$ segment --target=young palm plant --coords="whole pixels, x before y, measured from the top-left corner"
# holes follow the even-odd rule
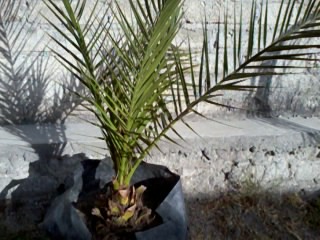
[[[113,194],[108,203],[108,213],[112,220],[119,225],[126,225],[130,221],[139,219],[137,209],[144,187],[134,189],[130,184],[131,179],[139,165],[154,147],[158,147],[159,140],[163,138],[175,143],[174,139],[168,134],[169,129],[182,138],[174,128],[176,122],[181,121],[192,130],[183,118],[190,113],[204,116],[194,108],[201,102],[225,106],[216,99],[225,91],[242,91],[252,90],[255,86],[246,85],[245,81],[254,77],[284,74],[278,70],[294,71],[299,68],[297,61],[310,61],[308,57],[319,45],[300,45],[293,41],[320,36],[320,4],[312,0],[307,3],[294,1],[282,1],[278,14],[273,33],[268,37],[268,1],[261,8],[261,13],[257,13],[257,3],[253,0],[248,34],[244,36],[242,14],[238,20],[235,13],[234,23],[240,22],[239,28],[234,24],[233,31],[232,50],[229,55],[228,36],[229,26],[226,13],[223,27],[224,33],[218,28],[218,36],[222,35],[221,40],[217,39],[214,67],[209,64],[209,44],[206,24],[203,33],[203,45],[200,64],[195,65],[191,46],[186,50],[171,44],[181,26],[183,0],[128,0],[132,18],[128,17],[116,1],[111,8],[112,19],[108,18],[109,11],[99,11],[99,1],[90,2],[90,14],[83,14],[88,11],[86,0],[71,1],[67,0],[56,1],[46,0],[46,4],[59,23],[46,19],[67,42],[67,46],[63,44],[56,37],[51,37],[69,57],[53,49],[60,61],[88,90],[86,95],[80,96],[87,102],[84,106],[96,116],[98,123],[92,123],[100,128],[114,165],[115,175],[112,181]],[[290,65],[276,66],[277,60],[290,60]],[[234,68],[231,72],[228,62],[231,54]],[[224,43],[222,55],[219,52],[220,42]],[[249,43],[245,49],[241,44],[245,39]],[[100,215],[100,209],[94,209],[93,214]],[[223,71],[219,73],[219,61],[223,66]],[[260,19],[256,25],[256,17]]]

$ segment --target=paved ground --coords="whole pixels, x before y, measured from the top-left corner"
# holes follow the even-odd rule
[[[217,138],[235,136],[271,136],[284,135],[299,132],[313,132],[320,131],[320,118],[303,118],[297,117],[295,118],[256,118],[239,120],[239,119],[228,120],[218,119],[207,120],[201,119],[189,120],[188,122],[201,137],[208,138]],[[0,146],[11,144],[20,145],[54,143],[60,143],[65,141],[86,143],[91,142],[98,142],[94,137],[101,136],[100,131],[98,128],[87,123],[72,123],[70,124],[66,124],[63,129],[58,125],[26,125],[10,127],[0,127]],[[197,138],[197,135],[195,134],[182,124],[178,123],[175,127],[184,138]],[[25,141],[27,137],[29,141]]]

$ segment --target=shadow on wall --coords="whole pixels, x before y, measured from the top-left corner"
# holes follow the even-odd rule
[[[48,171],[46,167],[50,159],[55,158],[59,159],[65,147],[66,140],[64,123],[68,116],[82,101],[70,92],[72,91],[80,93],[84,90],[78,82],[73,76],[65,76],[64,85],[52,84],[58,79],[54,79],[54,70],[49,62],[49,58],[44,55],[44,48],[36,51],[36,48],[39,43],[33,42],[30,33],[31,29],[37,29],[38,24],[34,6],[21,0],[0,0],[0,122],[5,130],[17,136],[29,144],[33,151],[37,156],[39,160],[29,164],[29,178],[16,180],[17,174],[13,171],[11,175],[13,180],[4,188],[0,194],[0,200],[7,198],[8,193],[12,192],[11,197],[11,202],[20,201],[23,194],[26,198],[33,197],[40,191],[51,191],[42,181],[42,177],[52,173]],[[59,140],[57,144],[45,145],[34,144],[35,136],[40,136],[44,138],[49,142],[52,140]],[[20,126],[26,124],[37,124],[37,133],[28,132]],[[54,131],[50,128],[48,124],[55,124],[56,126]],[[18,161],[14,159],[7,162],[12,165],[11,161]],[[55,187],[56,183],[54,182],[50,185]],[[30,22],[31,17],[36,19]],[[34,189],[37,185],[40,189]]]
[[[301,71],[297,65],[297,71],[290,73],[295,75],[294,80],[290,75],[284,76],[262,76],[258,78],[253,78],[249,84],[261,87],[255,91],[251,93],[246,97],[243,109],[247,109],[247,117],[276,117],[280,115],[289,116],[301,116],[306,117],[319,116],[320,103],[320,99],[318,95],[319,89],[319,85],[318,76],[319,74],[317,62],[314,55],[309,55],[310,61],[309,66],[302,66],[307,70]],[[286,63],[273,60],[273,61],[264,62],[261,66],[261,71],[270,72],[287,72],[286,65],[290,65],[290,62]],[[275,66],[278,65],[278,68],[269,68],[269,66]]]
[[[281,114],[282,112],[287,111],[289,115],[294,117],[299,116],[310,117],[315,116],[319,117],[320,109],[320,102],[319,93],[320,89],[319,82],[319,68],[318,57],[310,55],[309,57],[310,61],[310,66],[300,75],[296,81],[289,81],[292,79],[286,79],[287,83],[283,85],[278,83],[279,87],[278,86],[277,94],[273,94],[272,98],[273,102],[279,102],[277,108],[274,108],[274,111]],[[290,94],[287,93],[290,91]]]
[[[272,82],[272,76],[262,76],[258,78],[259,79],[253,78],[251,81],[250,85],[261,87],[256,90],[256,91],[249,94],[246,98],[245,105],[246,103],[247,115],[248,117],[252,117],[256,116],[261,117],[272,117],[272,109],[269,101]],[[277,60],[272,60],[274,61],[267,61],[260,66],[262,66],[266,67],[267,66],[272,66],[276,65]],[[274,71],[274,69],[265,69],[265,71],[271,71],[269,70]]]

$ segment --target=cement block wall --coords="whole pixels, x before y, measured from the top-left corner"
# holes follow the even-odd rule
[[[0,122],[26,123],[37,122],[48,122],[67,121],[73,118],[64,119],[65,115],[71,112],[87,116],[87,114],[76,110],[79,103],[76,98],[63,90],[60,83],[77,91],[81,91],[81,87],[74,82],[71,77],[56,61],[50,47],[60,51],[50,39],[48,35],[59,36],[56,30],[52,28],[44,18],[44,16],[51,20],[56,21],[41,0],[1,0],[0,4],[9,3],[13,6],[13,10],[10,14],[4,13],[4,8],[0,9],[1,22],[0,61],[3,65],[0,69],[0,88],[4,97],[0,103]],[[198,109],[210,115],[224,117],[233,117],[244,116],[252,111],[259,111],[265,115],[280,116],[319,116],[319,97],[320,85],[318,80],[319,70],[302,70],[300,74],[288,75],[284,77],[260,78],[251,80],[252,84],[261,85],[267,87],[254,93],[227,93],[219,101],[249,110],[238,111],[202,105]],[[211,59],[214,59],[215,49],[214,45],[216,38],[218,23],[223,21],[222,17],[226,6],[229,10],[227,16],[229,24],[229,59],[233,59],[231,45],[233,33],[233,7],[240,8],[240,1],[219,1],[206,0],[200,1],[186,0],[184,7],[185,14],[182,27],[176,41],[181,42],[189,37],[194,50],[198,50],[201,46],[202,38],[202,24],[205,13],[207,17]],[[281,0],[269,1],[269,16],[268,28],[271,33],[276,18],[276,13],[279,8]],[[247,32],[252,0],[243,0],[243,33]],[[103,12],[112,1],[99,0],[99,9]],[[116,1],[123,7],[124,11],[129,12],[126,0]],[[257,4],[257,22],[261,9],[261,5]],[[243,38],[243,47],[247,45],[247,40]],[[239,18],[237,14],[237,28],[239,23]],[[60,37],[62,43],[66,42]],[[220,47],[222,52],[223,43]]]

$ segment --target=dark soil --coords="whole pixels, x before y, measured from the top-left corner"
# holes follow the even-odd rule
[[[43,203],[43,205],[35,201],[33,205],[22,203],[17,204],[17,203],[6,202],[2,201],[0,204],[0,240],[49,240],[45,232],[44,232],[37,227],[38,223],[42,220],[45,210],[44,209],[48,204]]]
[[[317,194],[312,197],[307,197],[299,193],[277,194],[258,191],[248,192],[238,191],[234,192],[225,193],[218,197],[213,199],[189,201],[187,204],[189,213],[190,225],[190,239],[195,240],[215,239],[216,240],[234,239],[245,240],[284,240],[320,240],[320,194]]]

